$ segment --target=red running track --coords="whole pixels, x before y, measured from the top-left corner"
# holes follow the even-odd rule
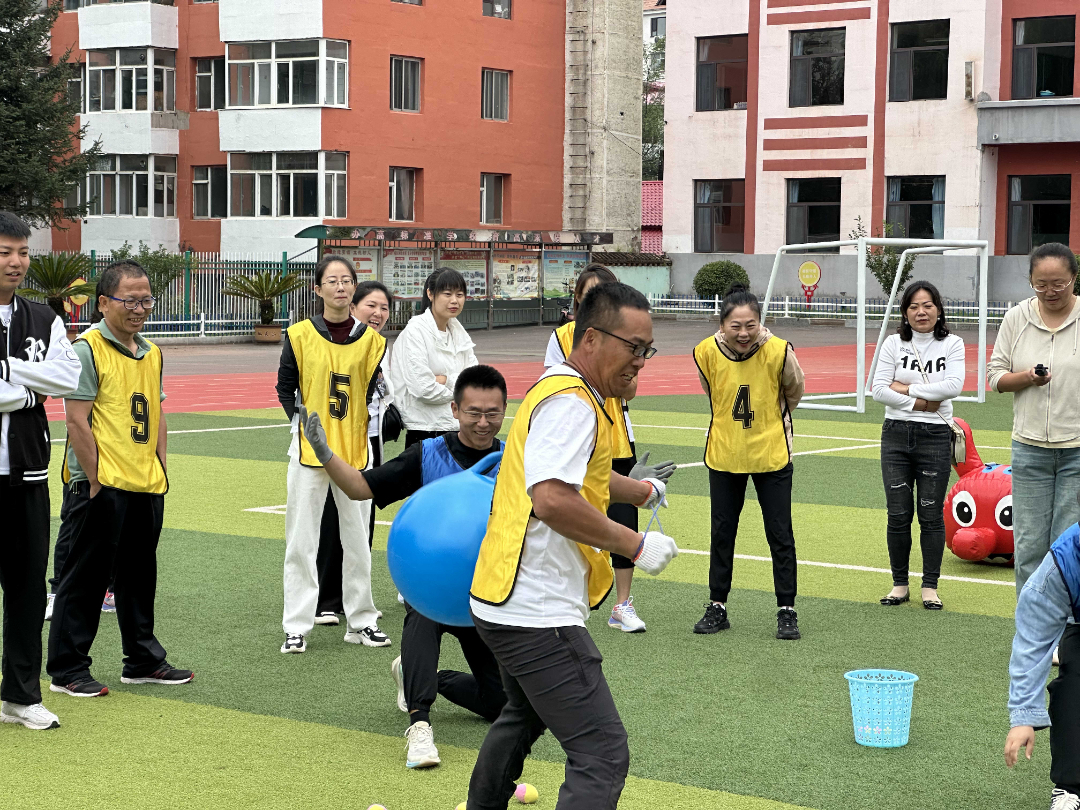
[[[218,375],[208,374],[167,376],[165,386],[168,397],[165,403],[165,412],[198,412],[279,407],[275,392],[276,372]],[[796,352],[807,376],[807,393],[852,392],[856,387],[854,345],[801,348]],[[701,393],[696,367],[691,355],[659,356],[648,363],[639,383],[638,395],[672,395]],[[541,362],[495,363],[507,379],[509,396],[519,400],[545,369]],[[966,389],[976,388],[977,357],[969,352]],[[63,419],[62,402],[51,399],[45,406],[50,419]],[[866,352],[867,370],[874,350],[871,345]]]

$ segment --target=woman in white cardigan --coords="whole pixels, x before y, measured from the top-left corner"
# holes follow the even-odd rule
[[[457,377],[466,368],[478,364],[474,351],[474,343],[457,319],[464,306],[467,287],[461,274],[450,268],[441,268],[431,275],[425,285],[426,306],[423,312],[412,318],[394,342],[390,374],[392,387],[398,399],[397,405],[406,428],[405,448],[431,437],[458,430],[458,422],[452,415],[450,406]]]
[[[918,515],[923,565],[921,602],[926,610],[942,610],[937,588],[945,542],[943,505],[950,481],[952,400],[962,392],[965,378],[965,345],[959,336],[950,334],[939,291],[928,281],[915,281],[905,290],[901,304],[901,321],[898,333],[888,337],[883,345],[872,383],[873,399],[887,407],[881,437],[881,462],[887,509],[887,541],[894,588],[879,603],[892,607],[909,601],[908,569],[912,538],[912,520]]]

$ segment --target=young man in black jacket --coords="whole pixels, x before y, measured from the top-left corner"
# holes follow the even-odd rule
[[[48,307],[16,295],[29,268],[29,228],[18,216],[0,211],[0,431],[0,510],[5,522],[4,540],[0,545],[0,584],[4,595],[3,624],[4,628],[0,720],[38,730],[59,727],[58,718],[41,704],[40,680],[50,526],[48,471],[51,450],[44,401],[48,396],[61,397],[74,391],[78,384],[81,366],[67,339],[63,321]]]

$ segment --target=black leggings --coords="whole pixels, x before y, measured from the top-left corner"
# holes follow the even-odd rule
[[[621,525],[631,528],[635,532],[639,531],[638,514],[638,508],[631,504],[611,503],[607,511],[608,518]],[[636,455],[626,459],[613,459],[612,468],[614,472],[625,476],[629,475],[637,461]],[[631,559],[615,553],[610,553],[612,567],[616,569],[631,569],[635,567]]]
[[[1058,787],[1080,795],[1080,625],[1071,624],[1067,627],[1059,643],[1058,652],[1060,663],[1057,677],[1048,684],[1049,702],[1048,708],[1051,721],[1050,734],[1051,765],[1050,778]]]
[[[777,607],[793,606],[797,590],[796,554],[791,517],[791,500],[793,468],[790,462],[785,468],[772,472],[747,474],[709,470],[711,509],[711,545],[709,579],[710,600],[725,603],[730,593],[735,543],[748,478],[752,477],[763,519],[766,536],[771,551]]]

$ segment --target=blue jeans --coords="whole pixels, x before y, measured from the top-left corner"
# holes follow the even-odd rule
[[[951,429],[944,422],[932,423],[886,419],[882,427],[880,456],[887,509],[887,542],[894,586],[908,586],[909,560],[912,541],[911,528],[914,517],[918,516],[923,564],[922,588],[937,589],[945,542],[943,505],[950,478],[951,452]]]
[[[1080,448],[1051,449],[1014,441],[1012,445],[1012,481],[1015,559],[1015,576],[1018,596],[1027,580],[1039,566],[1054,541],[1071,525],[1080,519],[1080,504],[1076,501],[1080,487]]]

